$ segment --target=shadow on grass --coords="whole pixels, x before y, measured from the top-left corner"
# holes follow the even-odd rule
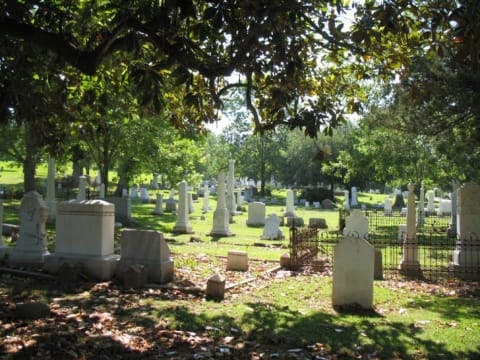
[[[202,298],[186,296],[177,292],[125,292],[113,285],[104,284],[92,284],[90,288],[84,284],[70,294],[63,293],[52,281],[27,279],[20,282],[16,279],[2,280],[0,306],[5,310],[0,316],[0,323],[10,325],[0,327],[0,338],[5,339],[0,346],[0,353],[9,354],[6,358],[60,358],[64,359],[85,358],[151,359],[172,356],[181,359],[192,359],[196,353],[210,353],[210,358],[214,358],[228,347],[230,358],[248,359],[260,349],[267,354],[286,352],[291,348],[299,349],[309,357],[313,349],[307,345],[321,344],[327,353],[338,358],[371,357],[384,359],[395,358],[407,359],[412,358],[476,358],[480,352],[455,353],[448,350],[445,345],[425,338],[423,330],[406,322],[390,321],[375,313],[359,314],[353,311],[339,313],[319,311],[305,314],[290,306],[281,306],[274,303],[275,299],[267,302],[256,301],[244,303],[240,313],[230,309],[231,304],[227,302],[216,304],[214,311],[210,311],[212,303],[204,303]],[[48,319],[31,321],[15,319],[11,303],[33,298],[50,298],[52,313]],[[462,316],[478,316],[478,312],[468,303],[459,302],[454,298],[440,298],[438,303],[418,304],[444,314],[461,311]],[[29,335],[20,341],[16,351],[12,352],[12,342],[25,334]]]

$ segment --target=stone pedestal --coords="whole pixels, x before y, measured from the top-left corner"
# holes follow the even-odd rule
[[[9,256],[9,264],[27,266],[38,266],[44,264],[44,259],[49,253],[47,249],[47,242],[45,225],[48,217],[48,208],[46,204],[39,193],[33,191],[25,194],[21,201],[20,210],[20,223],[19,236],[14,247]]]
[[[224,278],[217,274],[215,274],[207,280],[206,295],[208,299],[218,300],[222,300],[224,299],[225,291],[225,284],[226,282]]]
[[[164,239],[163,234],[157,231],[126,229],[122,231],[121,240],[121,257],[117,267],[117,277],[122,278],[127,267],[134,265],[141,265],[145,267],[146,281],[156,283],[166,283],[172,281],[174,270],[174,264],[170,256],[170,250]]]
[[[45,258],[45,270],[56,273],[60,266],[65,262],[73,264],[80,263],[87,276],[102,281],[112,279],[119,256],[114,254],[114,237],[115,213],[113,204],[100,200],[92,200],[88,201],[71,201],[58,204],[56,226],[56,251]]]

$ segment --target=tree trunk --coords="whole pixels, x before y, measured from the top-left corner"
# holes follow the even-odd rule
[[[121,197],[123,192],[123,189],[128,187],[128,180],[126,176],[123,175],[125,174],[120,174],[119,178],[114,195],[115,196],[117,197]]]
[[[79,146],[75,146],[72,150],[72,187],[78,187],[79,183],[79,177],[84,174],[83,173],[83,165],[84,155],[83,151]]]
[[[24,191],[27,192],[36,190],[35,181],[36,165],[38,153],[34,134],[31,130],[28,124],[25,127],[25,138],[26,156],[23,161],[24,183]]]

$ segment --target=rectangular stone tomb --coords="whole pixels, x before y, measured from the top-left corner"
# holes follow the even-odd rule
[[[63,202],[58,205],[56,225],[56,247],[55,252],[45,257],[45,270],[56,273],[63,263],[81,264],[84,272],[92,278],[103,281],[111,279],[115,273],[115,269],[119,256],[114,254],[114,238],[115,212],[114,205],[105,201],[99,200],[78,201],[74,200],[67,202]]]
[[[230,250],[228,253],[227,264],[227,270],[242,271],[247,271],[249,266],[248,261],[248,256],[247,252],[241,251]]]
[[[170,250],[161,232],[150,230],[144,230],[126,229],[122,232],[121,239],[121,257],[117,267],[117,276],[123,277],[125,269],[132,265],[143,265],[146,269],[145,273],[147,282],[164,283],[171,281],[173,278],[174,264],[170,257]]]

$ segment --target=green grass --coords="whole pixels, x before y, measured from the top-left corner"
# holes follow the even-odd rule
[[[434,358],[445,359],[472,359],[480,354],[480,311],[478,305],[478,295],[472,296],[446,291],[431,291],[431,284],[405,281],[375,281],[374,292],[375,311],[370,313],[338,312],[331,306],[332,278],[318,274],[310,276],[300,274],[293,277],[270,278],[260,277],[252,284],[233,289],[222,302],[205,301],[196,297],[171,299],[147,294],[135,300],[129,298],[134,295],[123,294],[115,301],[108,297],[104,301],[93,292],[82,301],[96,302],[94,307],[114,314],[118,323],[129,320],[147,331],[160,324],[167,329],[198,333],[220,342],[229,337],[235,337],[235,341],[256,342],[262,345],[261,351],[272,353],[284,349],[318,347],[341,358],[351,358],[359,356],[384,359],[397,358],[420,359]],[[277,261],[288,249],[288,229],[284,227],[285,240],[277,241],[261,240],[263,228],[246,227],[247,213],[235,216],[230,228],[236,235],[232,237],[211,238],[208,234],[211,229],[215,198],[210,197],[211,212],[201,214],[202,200],[195,204],[196,211],[190,215],[190,223],[201,242],[190,242],[191,235],[176,235],[171,232],[176,220],[173,214],[152,215],[154,205],[132,200],[132,211],[136,228],[161,230],[165,234],[175,262],[175,267],[199,273],[205,281],[211,274],[211,266],[221,266],[217,256],[224,256],[232,249],[247,250],[250,258]],[[69,294],[49,286],[42,288],[38,283],[33,282],[13,290],[19,284],[13,284],[8,296],[18,299],[35,298],[50,302],[55,298],[75,303],[82,294]],[[338,227],[338,211],[297,208],[296,213],[307,221],[311,217],[323,217],[332,231]],[[18,223],[19,200],[4,200],[4,222]],[[359,193],[359,203],[375,204],[382,201],[385,195]],[[282,205],[267,205],[266,213],[282,214],[285,209]],[[54,223],[49,223],[49,249],[54,252]],[[119,306],[122,302],[137,301],[134,306]],[[209,259],[207,267],[199,258],[201,254]],[[71,307],[78,306],[88,313],[91,309],[80,304]],[[0,182],[4,180],[8,171],[4,168]],[[282,192],[273,195],[282,199]],[[156,191],[149,193],[154,199]],[[169,197],[165,191],[164,199]]]

